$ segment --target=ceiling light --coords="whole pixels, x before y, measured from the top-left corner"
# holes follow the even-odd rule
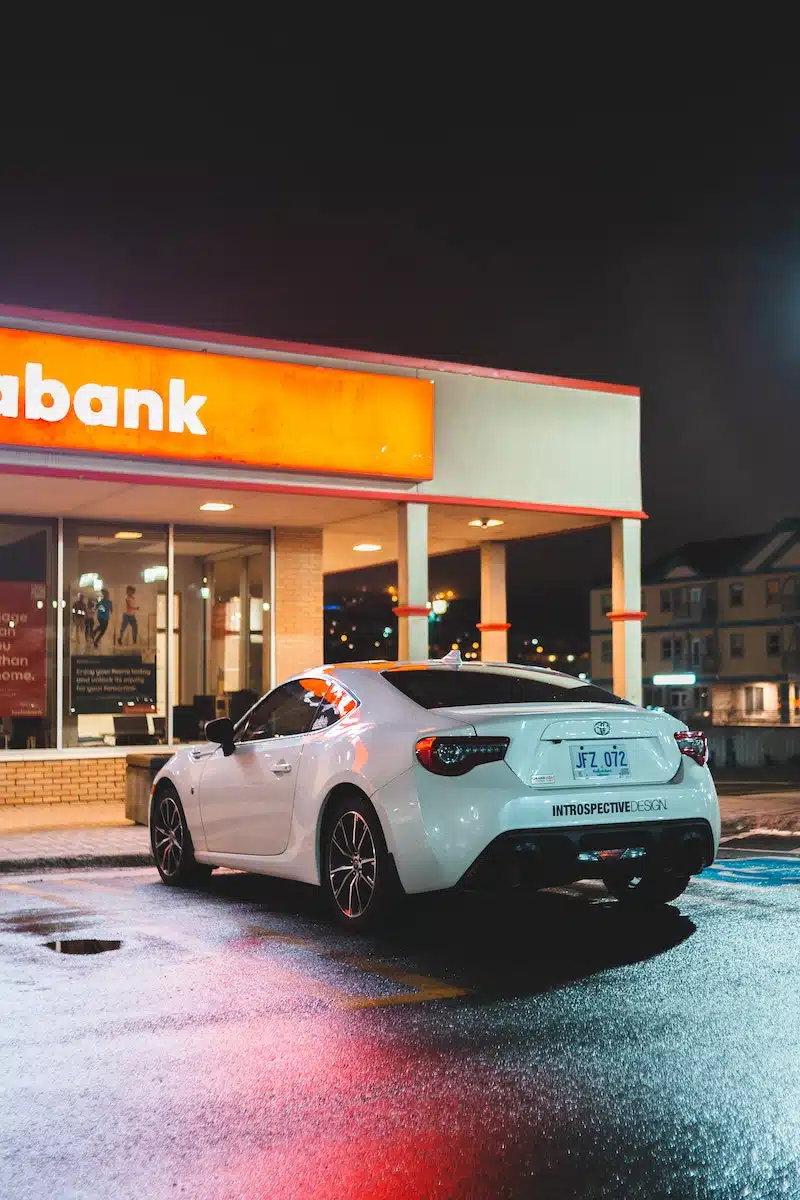
[[[383,547],[379,544],[371,543],[361,543],[353,546],[353,550],[357,552],[373,552],[380,551]]]
[[[131,531],[120,531],[114,534],[115,540],[136,540],[140,539],[144,536],[141,532]]]
[[[471,527],[473,527],[485,529],[498,527],[504,524],[504,520],[493,518],[490,519],[484,518],[472,520],[468,523]]]
[[[229,511],[234,507],[232,503],[216,502],[208,502],[200,505],[201,511],[214,512],[225,512]]]

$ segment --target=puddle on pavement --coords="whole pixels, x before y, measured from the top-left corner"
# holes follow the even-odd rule
[[[17,933],[37,934],[41,936],[54,935],[68,932],[85,923],[85,918],[75,918],[63,916],[50,910],[44,911],[32,911],[0,919],[0,931],[5,930]]]
[[[42,936],[53,935],[68,932],[80,926],[81,922],[69,922],[49,920],[18,920],[5,926],[13,932],[35,934]]]
[[[45,943],[46,947],[56,953],[78,955],[92,955],[119,949],[122,943],[118,940],[76,939],[61,939]]]

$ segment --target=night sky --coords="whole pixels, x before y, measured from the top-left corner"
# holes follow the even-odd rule
[[[34,306],[634,384],[642,388],[643,464],[647,557],[686,540],[753,532],[800,510],[796,496],[800,349],[800,148],[796,114],[744,117],[722,104],[679,113],[589,111],[497,128],[385,134],[334,117],[286,133],[274,110],[232,114],[192,105],[165,111],[158,96],[120,119],[114,136],[66,135],[49,122],[18,119],[6,125],[0,171],[0,300]],[[556,584],[579,589],[602,576],[609,557],[605,532],[555,540],[512,551],[510,587],[521,596]],[[477,581],[477,565],[463,558],[434,568],[434,579],[470,589]],[[71,128],[93,127],[78,111]]]

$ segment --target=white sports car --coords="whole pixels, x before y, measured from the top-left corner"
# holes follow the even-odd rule
[[[707,739],[665,713],[642,710],[595,686],[555,671],[504,664],[465,663],[454,653],[440,662],[347,664],[317,669],[287,681],[259,701],[235,727],[228,719],[213,721],[205,731],[210,744],[180,750],[154,779],[151,807],[151,842],[160,876],[167,885],[197,885],[218,865],[320,884],[338,921],[353,929],[371,927],[401,895],[456,887],[553,886],[599,876],[613,895],[631,905],[663,904],[681,895],[692,876],[714,860],[720,833],[719,802],[707,763]]]

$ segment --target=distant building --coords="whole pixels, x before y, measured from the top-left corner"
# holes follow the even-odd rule
[[[800,519],[786,519],[765,534],[688,543],[643,571],[642,604],[642,651],[644,704],[662,707],[692,724],[738,725],[800,724]],[[591,591],[591,650],[592,680],[610,687],[612,675],[611,588],[602,586]]]

